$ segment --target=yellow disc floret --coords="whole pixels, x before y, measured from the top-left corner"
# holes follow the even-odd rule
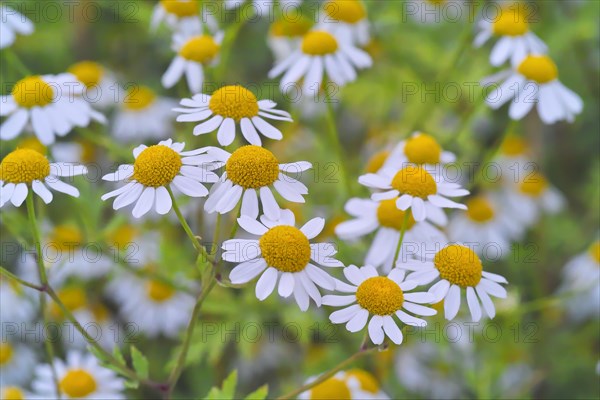
[[[23,148],[25,149],[18,149],[10,153],[4,158],[0,164],[0,180],[11,183],[30,183],[35,180],[43,181],[50,173],[50,164],[46,157],[37,151]]]
[[[26,137],[19,141],[17,148],[34,150],[44,155],[47,154],[47,147],[41,143],[37,137]]]
[[[377,381],[374,376],[370,373],[364,370],[360,369],[353,369],[346,372],[346,379],[354,378],[358,381],[362,390],[369,393],[375,394],[379,392],[379,385]]]
[[[49,244],[55,247],[61,251],[66,252],[74,248],[82,245],[83,241],[82,232],[76,226],[69,224],[62,224],[54,227],[50,236],[49,240]]]
[[[104,70],[102,66],[96,62],[90,61],[82,61],[69,67],[68,72],[72,73],[79,81],[86,85],[88,89],[92,88],[98,85],[102,78],[104,74]]]
[[[285,18],[281,18],[274,22],[273,23],[270,28],[270,35],[278,37],[288,37],[286,38],[300,37],[304,36],[310,29],[312,24],[310,20],[302,17],[297,19]]]
[[[162,145],[153,145],[143,150],[136,159],[134,165],[134,173],[132,178],[145,186],[154,188],[168,185],[177,175],[182,167],[182,163],[180,155],[169,147]]]
[[[540,173],[534,172],[525,177],[523,181],[519,184],[519,188],[522,193],[528,196],[534,197],[538,197],[544,193],[548,187],[548,182],[544,176]]]
[[[328,16],[334,20],[352,24],[356,23],[362,20],[366,17],[366,11],[364,6],[360,0],[329,0],[324,6],[325,11]]]
[[[279,173],[279,163],[276,157],[268,150],[259,146],[249,145],[241,147],[232,153],[226,163],[226,167],[227,176],[233,183],[241,186],[246,189],[257,189],[272,184],[277,180]]]
[[[502,153],[508,156],[516,156],[525,154],[527,150],[527,144],[525,140],[517,136],[510,135],[503,141],[501,149]]]
[[[54,95],[54,91],[52,87],[39,76],[29,76],[18,81],[14,86],[12,90],[12,95],[15,102],[20,106],[25,108],[40,107],[46,106],[52,102]]]
[[[97,387],[96,381],[92,375],[83,369],[70,369],[60,381],[59,385],[62,392],[71,398],[84,398],[96,391]]]
[[[550,82],[554,80],[558,77],[558,70],[556,64],[548,56],[542,55],[537,56],[535,55],[529,55],[520,63],[517,69],[519,73],[529,80],[542,84]]]
[[[473,287],[477,285],[481,279],[482,275],[482,263],[478,256],[470,249],[460,245],[453,244],[447,246],[439,251],[434,258],[434,265],[438,270],[442,279],[446,280],[453,284],[463,287]]]
[[[386,277],[371,277],[361,283],[356,292],[357,301],[360,306],[375,315],[391,315],[400,310],[404,301],[403,291],[397,283]]]
[[[0,343],[0,366],[3,366],[7,364],[12,360],[13,354],[13,350],[12,346],[8,343],[4,342],[5,343]]]
[[[200,35],[192,38],[184,44],[180,51],[180,55],[184,58],[188,60],[204,64],[211,62],[214,59],[218,52],[220,47],[213,38],[211,35]]]
[[[155,302],[160,303],[172,298],[175,293],[175,289],[171,286],[157,280],[151,280],[146,283],[147,296]]]
[[[417,164],[435,164],[439,163],[442,150],[440,145],[438,143],[432,136],[425,134],[418,134],[406,140],[406,143],[404,148],[404,152],[409,162]]]
[[[342,380],[335,377],[332,377],[317,385],[311,389],[310,394],[310,400],[348,400],[352,399],[351,391],[346,383]]]
[[[380,225],[386,227],[401,231],[403,227],[406,212],[398,209],[396,203],[397,198],[391,199],[381,201],[377,210],[377,217]],[[410,230],[415,223],[415,221],[411,213],[407,210],[408,214],[408,218],[405,229]]]
[[[123,103],[125,108],[132,111],[138,111],[146,109],[155,102],[156,98],[156,94],[149,88],[145,86],[136,86],[128,89],[127,94],[124,99]]]
[[[390,152],[386,150],[384,150],[374,154],[368,161],[365,170],[368,173],[376,173],[382,167],[389,156]]]
[[[199,14],[198,3],[194,0],[161,0],[160,3],[164,9],[167,13],[175,15],[180,18],[185,17],[195,16]]]
[[[599,240],[594,243],[594,244],[590,246],[589,253],[594,261],[600,266],[600,240]]]
[[[276,226],[267,231],[259,240],[259,246],[263,257],[269,266],[271,266],[282,272],[300,272],[306,267],[310,260],[311,252],[310,244],[308,238],[298,229],[293,226]]]
[[[479,223],[483,223],[492,220],[494,216],[494,209],[492,205],[489,200],[482,196],[470,198],[466,203],[467,209],[467,216],[472,220]]]
[[[520,36],[525,34],[529,30],[525,13],[520,11],[521,6],[512,6],[509,8],[502,8],[498,18],[493,22],[492,29],[494,34],[500,36]]]
[[[251,118],[258,115],[259,109],[257,98],[252,92],[241,86],[237,85],[225,86],[215,91],[211,97],[209,104],[209,108],[214,113],[225,118],[231,118],[238,122],[244,118]]]
[[[3,387],[0,394],[0,398],[3,400],[23,400],[26,398],[25,397],[22,390],[17,387],[13,386]]]
[[[330,33],[323,31],[311,31],[304,36],[302,43],[302,51],[306,54],[316,56],[321,56],[334,53],[338,50],[338,43],[335,37]]]
[[[426,197],[437,193],[437,185],[433,177],[423,167],[417,166],[407,166],[396,173],[392,181],[391,186],[402,194],[407,194],[425,199]]]

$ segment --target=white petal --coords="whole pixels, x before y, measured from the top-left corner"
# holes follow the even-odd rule
[[[460,291],[460,287],[456,285],[452,285],[449,290],[445,298],[444,304],[445,316],[446,320],[451,320],[455,317],[458,312],[460,306],[461,296]]]
[[[394,321],[392,317],[386,315],[383,319],[383,328],[386,334],[395,344],[400,345],[403,340],[403,336],[401,331],[397,325]]]
[[[15,185],[15,187],[12,195],[10,199],[11,203],[16,207],[19,207],[23,202],[26,198],[28,194],[28,189],[26,184],[24,183],[20,183]]]
[[[29,115],[28,111],[24,109],[20,109],[8,117],[0,127],[0,139],[5,140],[10,140],[14,138],[19,135],[25,126],[27,122]]]
[[[171,210],[172,204],[172,200],[165,186],[156,188],[156,193],[155,208],[157,213],[161,215],[167,214]]]
[[[67,194],[73,197],[79,197],[79,190],[76,188],[55,178],[48,177],[45,181],[46,185],[47,185],[52,189],[59,192]]]
[[[193,134],[197,136],[198,135],[204,134],[212,132],[218,128],[221,124],[224,119],[221,115],[215,115],[210,119],[196,126],[193,131]]]
[[[208,191],[205,186],[198,182],[186,176],[178,175],[173,179],[172,183],[178,190],[187,195],[191,197],[203,197],[207,195]]]
[[[295,281],[292,273],[286,272],[281,275],[281,276],[278,288],[278,292],[280,296],[286,298],[290,296],[293,292],[294,288],[294,283]]]
[[[466,292],[467,303],[470,310],[473,322],[478,322],[481,318],[482,315],[481,308],[479,301],[475,293],[475,290],[471,287],[467,287]]]
[[[242,216],[238,218],[238,222],[241,227],[247,232],[255,235],[260,236],[264,235],[268,230],[266,227],[254,219],[247,216],[242,215]]]
[[[240,123],[242,134],[247,141],[252,145],[261,146],[262,142],[255,127],[252,123],[249,118],[242,118]]]
[[[252,122],[254,125],[264,136],[274,140],[281,140],[283,137],[282,133],[276,128],[272,125],[259,117],[253,117]]]
[[[278,272],[275,268],[269,267],[262,275],[258,281],[256,286],[255,293],[257,298],[262,301],[266,299],[273,291],[276,285],[278,276]]]
[[[235,138],[236,130],[235,121],[231,118],[225,118],[225,119],[219,128],[217,135],[218,140],[220,145],[224,146],[228,146],[233,142]]]
[[[322,218],[318,217],[312,219],[302,226],[300,229],[307,237],[309,240],[315,237],[320,234],[323,229],[326,221]]]
[[[259,208],[257,195],[255,190],[251,188],[245,190],[242,200],[241,211],[241,215],[244,215],[254,219],[258,218]]]
[[[351,332],[357,332],[363,329],[366,325],[369,314],[367,310],[361,308],[348,322],[346,325],[346,329]]]
[[[368,325],[368,330],[370,339],[374,344],[378,345],[382,344],[384,339],[383,322],[383,317],[378,315],[374,315],[371,319]]]
[[[155,193],[155,189],[151,187],[146,187],[139,198],[132,212],[132,214],[135,218],[139,218],[148,212],[152,207],[154,203]]]
[[[264,214],[270,219],[275,220],[279,219],[280,215],[280,209],[271,191],[268,187],[261,187],[259,191]]]
[[[52,200],[53,196],[52,194],[46,187],[43,183],[38,180],[34,180],[33,182],[32,180],[32,187],[33,191],[41,197],[45,204],[49,204]]]
[[[230,273],[229,278],[233,284],[241,284],[249,282],[257,276],[267,268],[266,262],[261,258],[257,258],[255,259],[249,260],[237,265]]]

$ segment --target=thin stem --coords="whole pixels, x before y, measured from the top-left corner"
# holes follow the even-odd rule
[[[337,128],[335,116],[335,111],[333,107],[333,100],[327,88],[325,88],[325,101],[327,108],[326,118],[330,144],[333,148],[336,155],[340,175],[345,192],[341,197],[343,199],[347,198],[351,193],[350,181],[348,179],[348,174],[346,170],[346,163],[344,162],[342,146],[341,145]]]
[[[42,286],[34,284],[34,283],[23,280],[12,273],[3,267],[0,266],[0,274],[9,278],[22,285],[33,289],[41,292],[45,290],[46,289]]]
[[[402,225],[401,232],[398,244],[395,253],[392,266],[394,267],[396,264],[402,245],[408,223],[409,218],[411,210],[412,209],[407,209],[404,213],[403,223]]]
[[[59,399],[61,399],[62,395],[59,382],[57,373],[53,363],[54,359],[54,350],[52,344],[49,340],[45,340],[44,343],[45,350],[47,357],[50,361],[51,371],[56,393]],[[40,300],[40,308],[42,313],[43,321],[43,326],[47,328],[48,326],[48,318],[46,312],[46,302],[47,300],[45,292],[40,292],[39,296]]]

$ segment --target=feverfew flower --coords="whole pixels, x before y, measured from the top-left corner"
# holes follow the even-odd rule
[[[369,25],[367,17],[367,12],[364,3],[360,0],[329,0],[323,4],[323,10],[320,16],[318,27],[328,31],[338,36],[351,38],[352,42],[361,47],[366,45],[370,42]]]
[[[0,385],[20,385],[25,384],[30,380],[32,368],[36,365],[37,359],[35,352],[31,347],[24,344],[9,341],[3,338],[2,342],[0,342]],[[16,321],[8,321],[3,318],[3,322],[11,322],[16,323]]]
[[[34,30],[34,26],[31,20],[22,14],[10,7],[4,4],[0,4],[0,49],[3,49],[11,45],[14,41],[17,34],[26,35],[30,35]]]
[[[176,32],[195,32],[197,33],[202,31],[202,22],[205,21],[208,27],[212,32],[217,29],[216,21],[212,15],[205,13],[202,7],[202,18],[200,15],[200,3],[196,0],[160,0],[156,5],[153,12],[151,22],[151,29],[156,30],[161,23],[165,22],[168,27]]]
[[[70,66],[67,70],[72,75],[85,86],[83,96],[85,100],[97,107],[102,109],[114,106],[117,102],[120,91],[117,85],[116,80],[108,70],[99,63],[92,61],[80,61]]]
[[[559,291],[573,296],[567,299],[566,306],[570,316],[579,321],[585,317],[600,318],[600,240],[596,240],[586,251],[579,254],[567,262],[563,270],[563,282]]]
[[[280,18],[276,20],[271,24],[267,38],[267,42],[277,62],[281,61],[286,58],[298,48],[299,48],[303,37],[312,28],[312,22],[303,16],[298,18]]]

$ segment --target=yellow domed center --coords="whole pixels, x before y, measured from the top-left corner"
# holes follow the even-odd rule
[[[180,171],[182,164],[180,155],[169,147],[162,145],[153,145],[145,149],[139,154],[134,163],[134,173],[132,178],[145,186],[154,188],[168,185]]]
[[[321,56],[334,53],[337,51],[338,47],[337,39],[330,33],[323,31],[310,31],[304,37],[302,43],[302,49],[303,53],[314,56]]]
[[[332,377],[317,385],[311,389],[310,394],[310,400],[348,400],[353,399],[349,388],[344,381],[334,377]]]
[[[600,266],[600,240],[598,240],[591,246],[590,247],[589,252],[593,260]]]
[[[402,194],[407,194],[425,199],[429,196],[437,193],[437,185],[431,174],[422,167],[418,166],[408,166],[397,172],[392,181],[391,186]]]
[[[525,140],[517,136],[511,135],[506,138],[503,142],[501,149],[502,153],[508,156],[516,156],[525,154],[527,150],[527,144]]]
[[[257,189],[272,184],[277,180],[279,173],[279,163],[275,155],[268,150],[259,146],[249,145],[241,147],[232,153],[226,163],[225,169],[227,173],[227,177],[235,184],[239,185],[246,189],[252,188]]]
[[[300,230],[294,227],[281,225],[271,228],[260,238],[259,243],[262,255],[268,265],[273,267],[282,272],[299,272],[303,270],[310,261],[311,252],[309,240]]]
[[[425,134],[419,134],[408,139],[407,140],[405,145],[404,152],[409,162],[417,164],[435,164],[439,163],[442,150],[441,147],[438,143],[432,136]]]
[[[107,240],[110,245],[114,246],[119,249],[123,249],[133,242],[134,238],[138,235],[138,230],[131,225],[125,224],[112,231],[108,236]]]
[[[231,118],[238,122],[244,118],[251,118],[258,115],[259,109],[257,98],[252,92],[241,86],[237,85],[225,86],[215,91],[211,97],[209,104],[209,108],[214,113],[225,118]]]
[[[360,384],[362,390],[370,393],[375,394],[379,392],[379,385],[377,381],[373,375],[366,371],[361,369],[353,369],[346,372],[346,378],[353,378],[357,380]]]
[[[80,287],[70,287],[59,290],[56,294],[68,310],[72,312],[80,309],[87,305],[87,296],[84,290]],[[50,305],[50,313],[54,319],[61,319],[63,316],[63,312],[57,304],[53,302]]]
[[[535,172],[526,177],[519,185],[519,190],[524,194],[528,196],[534,197],[538,197],[542,195],[548,187],[548,182],[542,174]]]
[[[188,60],[204,64],[211,62],[214,59],[218,52],[220,47],[213,38],[211,35],[200,35],[192,38],[184,44],[180,51],[180,55],[184,58]]]
[[[54,95],[54,89],[39,76],[31,76],[20,80],[15,84],[12,90],[12,95],[15,102],[20,106],[25,108],[40,107],[46,106],[52,102]]]
[[[20,140],[17,146],[17,148],[34,150],[44,155],[47,153],[47,147],[41,143],[37,137],[31,136],[33,137],[27,137]]]
[[[69,67],[68,72],[72,73],[79,81],[86,85],[88,89],[92,88],[98,85],[104,75],[104,71],[103,67],[99,64],[95,62],[89,61],[82,61]]]
[[[71,398],[83,398],[95,392],[97,388],[97,384],[96,381],[92,375],[83,369],[69,369],[61,380],[59,384],[61,391]]]
[[[470,199],[466,202],[467,208],[467,216],[472,220],[476,222],[481,223],[487,222],[493,219],[494,215],[494,209],[492,205],[489,200],[482,196],[478,196]]]
[[[156,94],[149,88],[145,86],[136,86],[128,89],[127,94],[124,99],[124,106],[127,110],[136,111],[144,110],[154,103],[156,99]]]
[[[0,164],[0,180],[11,183],[30,183],[35,180],[43,181],[50,173],[50,164],[46,157],[37,151],[29,149],[18,149],[6,155]]]
[[[386,277],[371,277],[361,283],[356,292],[357,303],[363,308],[369,311],[371,314],[384,316],[385,315],[391,315],[400,310],[404,301],[403,292],[398,284],[392,280]]]
[[[365,170],[368,173],[376,173],[382,167],[389,156],[390,152],[386,150],[375,153],[368,161]]]
[[[401,231],[404,223],[405,212],[397,208],[396,203],[397,198],[385,200],[380,202],[377,211],[377,217],[380,225],[386,227]],[[406,225],[406,231],[410,230],[415,223],[412,213],[409,213],[408,219]]]
[[[13,350],[12,346],[8,343],[0,343],[0,366],[4,366],[10,362],[13,356]]]
[[[81,246],[83,242],[83,237],[81,232],[76,226],[68,224],[64,224],[55,226],[51,234],[49,239],[52,246],[57,248],[61,251],[66,252],[75,247]]]
[[[4,387],[2,390],[0,399],[5,400],[24,400],[25,398],[24,394],[23,394],[22,390],[17,387],[11,386],[7,387]]]
[[[543,55],[537,56],[533,55],[529,55],[520,63],[517,69],[519,73],[529,80],[542,84],[555,80],[558,76],[558,70],[556,64],[547,56]]]
[[[442,279],[446,280],[453,284],[463,287],[473,287],[477,285],[481,279],[482,275],[482,263],[478,256],[469,248],[459,245],[448,245],[437,253],[434,258],[434,265],[438,270]]]
[[[525,34],[528,30],[528,25],[525,13],[521,12],[517,9],[503,8],[497,19],[493,23],[492,27],[494,35],[501,36],[520,36]]]
[[[146,289],[148,297],[155,302],[160,303],[168,300],[173,297],[176,292],[173,287],[164,283],[160,281],[155,280],[151,280],[146,283]]]
[[[295,37],[301,37],[305,35],[310,29],[312,25],[311,21],[306,18],[299,18],[295,19],[287,18],[281,18],[274,22],[273,23],[270,28],[270,33],[272,36],[292,38]]]
[[[356,23],[362,20],[366,17],[366,9],[360,0],[329,0],[324,6],[325,11],[328,16],[334,20],[352,24]]]
[[[194,16],[199,14],[198,3],[194,0],[161,0],[160,2],[162,6],[167,13],[175,15],[180,18]]]

